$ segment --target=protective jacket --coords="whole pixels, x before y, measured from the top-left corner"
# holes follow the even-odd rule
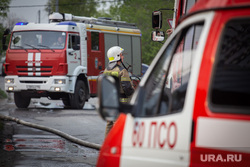
[[[129,100],[130,96],[134,93],[134,89],[133,84],[129,76],[129,74],[127,70],[123,67],[117,64],[117,62],[111,62],[105,70],[104,73],[105,75],[109,75],[114,76],[119,78],[120,82],[120,101],[123,102],[129,102]]]

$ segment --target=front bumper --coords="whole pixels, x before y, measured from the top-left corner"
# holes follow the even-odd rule
[[[61,76],[43,77],[26,77],[10,76],[6,76],[5,79],[5,90],[8,92],[16,92],[28,90],[44,91],[53,92],[63,92],[70,93],[69,86],[70,85],[69,81],[69,77],[65,76]],[[58,83],[61,79],[64,82],[60,83],[61,82]],[[8,83],[6,83],[6,80],[11,81]]]

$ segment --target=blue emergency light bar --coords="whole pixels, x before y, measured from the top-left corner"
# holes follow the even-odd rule
[[[65,21],[66,22],[61,22],[56,25],[66,25],[77,26],[75,22]]]
[[[27,22],[20,22],[16,23],[16,25],[27,25],[29,23]]]

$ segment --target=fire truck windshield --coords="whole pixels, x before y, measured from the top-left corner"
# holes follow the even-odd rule
[[[13,32],[10,49],[40,49],[38,50],[45,49],[64,49],[65,47],[66,36],[66,32],[48,31],[20,31],[18,32]]]

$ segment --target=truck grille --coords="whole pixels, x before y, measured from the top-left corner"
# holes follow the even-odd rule
[[[20,83],[24,83],[33,84],[45,84],[47,82],[45,81],[20,81]]]
[[[19,75],[31,75],[31,74],[35,76],[36,75],[51,75],[52,71],[52,66],[16,66],[18,74]]]

